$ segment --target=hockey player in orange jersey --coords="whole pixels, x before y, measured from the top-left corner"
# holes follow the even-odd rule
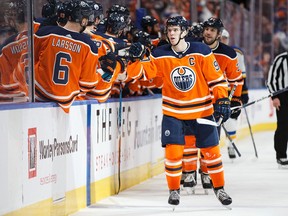
[[[143,73],[142,64],[138,61],[130,61],[141,58],[141,54],[139,57],[133,56],[133,49],[138,49],[138,46],[131,46],[124,40],[120,38],[124,30],[129,23],[129,16],[124,8],[125,7],[119,5],[119,9],[123,7],[122,11],[117,12],[113,12],[108,15],[106,23],[106,33],[96,32],[90,35],[93,41],[94,39],[98,45],[99,55],[103,55],[108,52],[112,52],[116,53],[117,59],[121,66],[117,70],[118,77],[114,80],[114,83],[111,83],[112,87],[113,88],[107,87],[107,83],[102,82],[98,84],[96,89],[93,90],[86,95],[88,98],[92,98],[96,99],[101,102],[104,100],[107,100],[110,95],[117,97],[120,95],[120,84],[123,89],[126,82],[130,81],[132,79],[137,79],[142,77]],[[97,87],[102,86],[100,90]],[[106,89],[108,91],[102,91]]]
[[[117,13],[116,12],[111,14],[107,18],[106,29],[106,33],[98,32],[90,32],[89,37],[94,41],[98,48],[98,53],[100,57],[109,53],[116,53],[116,44],[123,46],[126,42],[119,38],[124,29],[127,25],[127,16],[123,14]],[[100,81],[96,88],[86,94],[86,99],[95,99],[99,101],[99,102],[103,102],[107,100],[111,94],[117,76],[113,76],[115,77],[109,81],[111,82],[106,82]],[[126,66],[123,62],[118,59],[118,63],[116,67],[115,74],[119,74],[124,72]]]
[[[17,32],[6,39],[0,47],[0,102],[11,102],[13,101],[24,102],[28,101],[29,92],[28,89],[28,79],[29,73],[28,62],[29,64],[28,55],[28,28],[27,19],[25,11],[27,5],[25,1],[21,2],[14,2],[10,4],[8,8],[5,12],[8,20],[13,20],[14,27]]]
[[[81,93],[85,94],[93,89],[102,78],[109,81],[115,76],[113,73],[116,66],[116,59],[113,53],[98,59],[98,50],[96,44],[86,35],[80,34],[84,29],[89,19],[93,19],[93,12],[90,6],[84,1],[71,0],[67,5],[66,11],[68,16],[68,22],[63,28],[58,26],[45,26],[39,29],[35,35],[34,39],[35,45],[35,79],[36,101],[54,101],[58,103],[65,112],[69,112],[69,108],[77,96]],[[99,59],[102,71],[99,73],[95,70],[99,69]]]
[[[210,48],[205,44],[198,42],[186,42],[185,37],[188,32],[188,23],[184,17],[180,16],[175,16],[168,19],[166,23],[166,33],[169,44],[155,48],[152,53],[150,62],[143,62],[145,70],[157,70],[157,77],[162,77],[163,81],[162,95],[162,108],[163,112],[161,145],[165,148],[165,173],[170,194],[168,199],[168,203],[175,206],[179,204],[180,200],[180,182],[183,168],[182,165],[183,154],[187,153],[184,149],[187,143],[186,137],[191,134],[195,134],[196,140],[196,145],[201,151],[207,164],[210,164],[207,168],[212,180],[215,194],[221,203],[226,206],[232,204],[232,198],[224,191],[224,172],[219,145],[219,139],[216,127],[211,124],[206,124],[200,123],[199,118],[206,120],[204,121],[215,123],[221,116],[225,122],[230,116],[230,102],[228,98],[228,84]],[[211,89],[216,102],[213,109],[213,98],[210,92]],[[188,182],[183,186],[190,186]]]
[[[142,66],[139,69],[138,65],[131,67],[137,62],[134,62],[134,63],[130,65],[131,66],[127,68],[127,72],[129,75],[125,81],[126,82],[126,86],[129,90],[130,95],[138,95],[147,94],[147,88],[149,92],[153,94],[153,89],[158,89],[158,93],[160,88],[162,88],[162,83],[161,85],[162,79],[160,78],[161,79],[155,77],[155,72],[153,73],[146,73],[146,72]],[[135,43],[139,43],[144,46],[145,50],[144,51],[144,55],[145,56],[141,57],[141,61],[145,61],[145,59],[149,60],[149,55],[153,46],[150,36],[147,32],[141,31],[135,31],[132,35],[132,42]],[[132,71],[134,76],[132,78],[130,71]]]
[[[239,66],[237,55],[233,48],[221,42],[220,41],[221,34],[224,27],[223,23],[222,23],[221,19],[212,17],[203,23],[203,42],[209,46],[214,54],[217,61],[226,78],[229,83],[229,89],[232,89],[235,84],[236,88],[231,100],[231,107],[237,106],[241,106],[242,104],[241,100],[242,88],[244,82],[242,72]],[[207,170],[205,162],[200,158],[201,176],[202,186],[205,188],[210,188],[213,186],[209,183],[209,179],[207,174]],[[231,117],[236,118],[240,115],[240,110],[236,113],[232,113]],[[220,131],[221,127],[218,127],[219,137],[220,135]]]
[[[232,89],[235,84],[237,85],[236,89],[233,95],[232,102],[236,101],[237,102],[241,102],[241,97],[242,91],[243,81],[242,71],[240,70],[237,55],[233,48],[221,42],[220,41],[221,33],[224,28],[224,26],[221,19],[212,17],[203,23],[203,42],[210,47],[215,56],[216,59],[221,69],[226,77],[230,87]],[[239,113],[240,115],[240,110]]]
[[[243,82],[241,97],[241,101],[243,105],[247,104],[249,100],[248,87],[247,88],[246,73],[245,58],[243,51],[238,47],[234,45],[232,46],[231,46],[235,51],[237,55],[239,66],[242,72]],[[237,121],[239,112],[236,117],[231,116],[228,121],[226,121],[224,125],[231,139],[235,141],[237,133]],[[228,148],[228,155],[230,159],[236,158],[236,152],[232,144],[229,139],[227,139],[228,143],[227,142]],[[221,42],[227,45],[229,45],[230,36],[229,32],[225,29],[223,29],[221,36]]]
[[[148,15],[147,15],[143,17],[141,21],[141,26],[144,32],[148,33],[150,36],[151,42],[153,46],[153,47],[157,47],[161,39],[161,31],[158,20],[152,16]]]
[[[225,77],[229,83],[230,90],[235,85],[237,86],[233,95],[231,102],[231,106],[237,106],[241,105],[241,96],[243,81],[242,73],[238,66],[238,62],[236,53],[234,49],[220,42],[219,41],[221,34],[222,30],[224,27],[222,21],[218,18],[214,18],[212,17],[203,23],[203,39],[202,37],[203,42],[210,47],[220,67],[223,72]],[[186,170],[183,170],[182,183],[186,180],[187,174],[192,173],[193,177],[193,185],[195,186],[197,183],[197,170],[198,150],[196,147],[193,135],[189,137],[190,149],[191,149],[190,154],[186,154],[184,160],[190,161],[190,168]],[[212,188],[211,180],[208,173],[207,167],[207,163],[200,157],[200,162],[201,180],[203,188],[206,189]],[[219,137],[221,127],[218,127]],[[239,112],[232,115],[238,115],[241,113]],[[215,100],[214,98],[213,104]]]

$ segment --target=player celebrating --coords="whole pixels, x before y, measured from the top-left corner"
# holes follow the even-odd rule
[[[99,23],[100,23],[103,18],[104,20],[103,10],[103,6],[99,3],[89,0],[91,1],[87,1],[87,2],[90,6],[92,9],[94,14],[94,18],[93,22],[88,22],[88,23],[84,31],[84,33],[85,33],[91,36],[93,33],[93,32],[97,31],[97,27]]]
[[[232,204],[232,198],[224,191],[224,173],[219,144],[219,139],[216,127],[211,124],[200,124],[197,119],[202,118],[215,124],[213,114],[214,113],[217,121],[222,116],[224,122],[230,117],[230,102],[228,98],[228,84],[210,48],[204,44],[199,42],[186,42],[185,38],[188,32],[188,23],[184,17],[180,16],[175,16],[168,19],[166,23],[166,33],[169,44],[158,47],[153,50],[150,62],[145,62],[149,65],[143,68],[157,71],[157,77],[162,77],[164,84],[162,90],[163,99],[162,107],[163,111],[162,132],[162,146],[165,147],[165,172],[168,186],[170,193],[168,203],[175,206],[179,204],[180,200],[180,181],[182,173],[182,160],[184,152],[184,147],[187,143],[186,136],[190,134],[195,134],[196,140],[196,146],[200,149],[205,161],[208,165],[207,168],[212,180],[215,194],[221,203],[226,206]],[[215,112],[213,109],[212,96],[209,90],[212,90],[215,101]]]
[[[160,41],[161,37],[161,33],[159,24],[156,18],[153,17],[149,15],[147,15],[143,17],[141,21],[141,27],[142,27],[144,32],[147,32],[150,36],[151,42],[154,47],[158,47],[157,46]]]

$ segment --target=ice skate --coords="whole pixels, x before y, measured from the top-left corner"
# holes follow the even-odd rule
[[[235,159],[236,157],[235,148],[234,150],[233,146],[228,146],[228,155],[230,159]]]
[[[174,211],[176,206],[179,205],[180,199],[180,191],[179,189],[177,190],[171,190],[169,191],[170,193],[169,197],[168,202],[170,205],[173,205],[173,211]]]
[[[184,180],[183,181],[183,187],[186,191],[187,193],[191,195],[191,194],[195,194],[195,187],[197,184],[197,180],[196,171],[195,171],[191,173],[187,173]]]
[[[279,169],[284,168],[284,169],[288,169],[288,159],[286,158],[279,158],[281,159],[277,159],[278,167]]]
[[[224,188],[217,188],[219,189],[214,189],[214,192],[217,198],[221,203],[223,206],[229,209],[233,209],[229,206],[232,202],[232,198],[225,192]]]
[[[205,194],[208,194],[208,189],[212,189],[212,182],[210,178],[209,174],[203,173],[202,171],[201,176],[201,178],[202,186],[204,190]]]
[[[186,178],[188,174],[186,173],[182,173],[182,174],[180,182],[180,190],[181,190],[185,189],[183,187],[184,181]]]

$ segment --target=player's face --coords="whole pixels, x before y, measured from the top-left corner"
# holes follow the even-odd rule
[[[170,43],[172,46],[177,44],[179,42],[181,35],[182,32],[179,26],[169,26],[167,29],[167,36],[170,42]]]
[[[81,26],[80,33],[82,33],[85,29],[88,23],[88,19],[87,18],[83,18],[80,25]]]
[[[83,18],[81,22],[81,26],[84,27],[86,27],[88,23],[88,19],[87,18]]]
[[[203,37],[204,41],[207,45],[211,45],[217,40],[219,36],[218,31],[216,28],[210,27],[205,27],[203,33]]]
[[[160,33],[161,30],[159,24],[158,23],[154,25],[153,28],[153,33],[157,35],[159,31]]]
[[[96,17],[95,22],[94,22],[96,26],[100,23],[101,19],[98,17]]]

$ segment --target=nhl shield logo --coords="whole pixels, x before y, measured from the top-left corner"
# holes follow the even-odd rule
[[[171,80],[173,84],[177,89],[181,91],[186,92],[192,89],[195,84],[196,80],[196,77],[194,72],[191,68],[187,67],[180,67],[182,66],[175,68],[171,73]]]

